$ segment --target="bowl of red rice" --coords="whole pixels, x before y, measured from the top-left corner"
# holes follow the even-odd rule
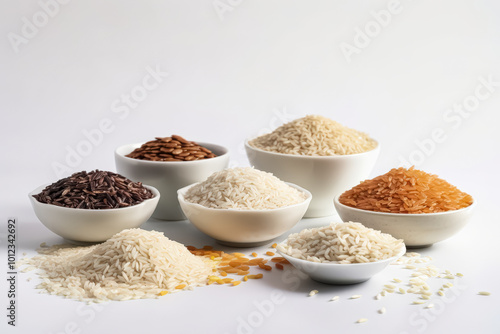
[[[336,210],[343,221],[358,221],[368,227],[390,234],[396,238],[403,239],[407,247],[426,247],[449,238],[459,232],[469,221],[476,204],[472,197],[446,181],[432,174],[412,168],[408,169],[402,167],[393,169],[387,173],[370,180],[366,180],[335,198],[334,203]]]

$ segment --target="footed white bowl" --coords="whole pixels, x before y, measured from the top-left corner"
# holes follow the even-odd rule
[[[213,238],[222,244],[238,247],[251,247],[264,244],[288,231],[300,221],[307,209],[312,197],[310,193],[306,190],[293,184],[287,184],[306,194],[307,198],[303,202],[275,209],[265,210],[254,210],[220,209],[208,208],[199,204],[188,202],[183,198],[187,190],[196,184],[191,185],[183,188],[178,191],[178,200],[183,211],[186,216],[199,230]]]
[[[151,185],[157,188],[161,195],[160,201],[153,215],[154,218],[165,220],[182,220],[186,219],[180,207],[177,197],[177,190],[188,185],[205,180],[209,176],[213,173],[227,168],[229,161],[229,156],[228,149],[218,145],[208,143],[198,142],[196,143],[207,148],[217,155],[215,158],[190,161],[155,161],[141,160],[127,157],[125,156],[144,143],[124,145],[116,149],[115,154],[115,161],[117,172],[135,182],[140,182]]]
[[[307,274],[310,278],[316,281],[329,284],[351,284],[360,283],[366,281],[376,274],[382,271],[391,263],[395,261],[405,254],[406,248],[403,246],[396,256],[380,261],[365,263],[344,264],[330,263],[318,263],[295,258],[282,252],[277,248],[277,252],[292,264],[296,268]]]
[[[406,214],[388,213],[357,209],[340,203],[338,195],[335,199],[335,206],[340,217],[344,222],[349,221],[354,221],[359,222],[368,227],[390,234],[395,238],[404,240],[406,246],[410,248],[416,248],[427,247],[437,242],[443,241],[457,233],[467,224],[475,206],[475,201],[468,207],[458,210],[454,210],[438,213]]]
[[[153,193],[154,197],[132,206],[114,209],[80,209],[63,207],[40,202],[32,196],[39,193],[48,185],[42,185],[29,194],[30,201],[37,217],[48,229],[62,237],[71,241],[86,242],[101,242],[107,240],[115,234],[129,228],[136,228],[140,226],[149,219],[156,207],[160,198],[158,190],[151,186],[143,185]]]
[[[260,170],[272,173],[282,180],[296,184],[310,191],[314,196],[304,217],[320,217],[332,215],[336,212],[333,205],[334,197],[360,183],[368,177],[378,157],[380,149],[380,143],[375,149],[358,154],[329,156],[308,156],[284,154],[265,151],[251,146],[246,140],[245,144],[246,152],[251,165]]]

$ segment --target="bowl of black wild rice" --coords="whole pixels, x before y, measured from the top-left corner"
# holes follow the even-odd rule
[[[119,174],[106,171],[95,170],[90,172],[82,171],[48,185],[39,186],[28,195],[37,218],[51,231],[70,241],[89,242],[100,242],[106,240],[115,234],[125,229],[138,227],[150,218],[158,203],[160,194],[156,188],[132,181]]]

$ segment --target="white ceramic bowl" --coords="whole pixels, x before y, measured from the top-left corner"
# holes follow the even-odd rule
[[[188,218],[199,230],[215,239],[221,244],[238,247],[251,247],[264,244],[288,231],[300,221],[306,211],[312,196],[307,190],[292,184],[288,183],[291,186],[308,195],[306,199],[300,203],[283,207],[277,209],[261,210],[214,209],[205,207],[199,204],[187,202],[184,197],[188,189],[196,184],[183,188],[178,191],[178,198],[182,209]]]
[[[368,177],[379,155],[380,145],[370,151],[358,154],[331,156],[302,156],[269,152],[255,148],[249,145],[247,140],[245,144],[247,155],[251,165],[260,170],[270,172],[282,180],[296,184],[309,190],[314,195],[305,217],[320,217],[332,215],[335,211],[332,203],[335,196],[351,188]]]
[[[391,263],[395,261],[405,254],[406,250],[404,246],[396,256],[383,260],[375,262],[348,264],[326,263],[318,263],[295,258],[284,253],[277,249],[278,253],[286,259],[296,268],[307,274],[311,278],[316,281],[329,284],[351,284],[360,283],[366,281],[376,274],[382,271]]]
[[[472,213],[475,206],[475,201],[469,206],[459,210],[455,210],[437,213],[411,214],[401,214],[377,212],[359,209],[344,205],[338,201],[340,195],[335,198],[335,206],[340,217],[344,222],[351,221],[359,222],[366,226],[389,234],[398,239],[403,239],[407,247],[414,248],[428,247],[437,242],[442,241],[452,236],[462,229],[467,223]]]
[[[208,143],[196,142],[200,145],[207,148],[217,155],[213,158],[193,161],[149,161],[130,158],[125,156],[144,143],[131,144],[122,146],[116,149],[115,154],[115,162],[118,173],[136,182],[140,181],[145,184],[151,185],[157,188],[161,195],[160,201],[153,215],[154,218],[166,220],[181,220],[186,219],[179,205],[177,197],[177,190],[193,183],[203,181],[213,173],[227,168],[229,161],[229,156],[228,149],[218,145]]]
[[[37,217],[48,229],[62,237],[71,241],[86,242],[101,242],[107,240],[115,234],[125,229],[138,227],[148,220],[152,214],[160,198],[160,193],[154,187],[143,185],[153,192],[154,197],[132,206],[123,208],[94,210],[92,209],[81,209],[62,207],[50,204],[41,203],[32,196],[39,193],[48,185],[44,185],[37,188],[29,194],[30,201]]]

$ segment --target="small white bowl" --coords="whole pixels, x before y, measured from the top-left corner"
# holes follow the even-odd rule
[[[359,209],[344,205],[339,202],[340,195],[335,198],[334,204],[340,217],[344,222],[349,221],[354,221],[359,222],[368,227],[390,234],[397,239],[403,239],[407,248],[421,248],[430,246],[435,243],[446,239],[452,236],[462,229],[467,223],[475,206],[475,201],[469,206],[462,209],[436,213],[410,214],[385,213]]]
[[[391,263],[395,261],[405,254],[406,250],[404,246],[396,256],[380,261],[365,263],[344,264],[332,263],[318,263],[295,258],[282,252],[277,248],[277,252],[292,264],[296,268],[308,275],[312,279],[319,282],[330,284],[351,284],[360,283],[366,281],[376,274],[382,271]]]
[[[182,220],[186,219],[179,205],[177,198],[177,190],[188,185],[205,180],[209,176],[213,173],[227,168],[229,161],[229,156],[228,149],[222,146],[208,143],[196,142],[201,146],[205,147],[218,156],[213,158],[190,161],[155,161],[141,160],[127,157],[125,156],[144,143],[124,145],[116,149],[115,154],[115,161],[117,172],[135,182],[140,182],[156,187],[159,191],[161,195],[160,201],[153,215],[154,218],[165,220]]]
[[[293,184],[287,183],[289,185],[306,194],[307,198],[303,202],[275,209],[265,210],[254,210],[220,209],[208,208],[199,204],[188,202],[183,198],[189,188],[197,184],[191,185],[178,190],[178,197],[182,210],[188,218],[199,230],[213,238],[222,244],[237,247],[251,247],[264,244],[288,231],[300,221],[306,211],[311,199],[312,195],[306,190]]]
[[[314,195],[305,217],[320,217],[333,215],[335,211],[332,203],[335,196],[351,188],[368,177],[378,157],[380,150],[380,143],[372,150],[358,154],[329,156],[308,156],[285,154],[265,151],[249,145],[249,139],[245,143],[246,152],[251,165],[260,170],[272,173],[282,180],[296,184],[309,190]]]
[[[48,185],[44,185],[37,188],[29,194],[30,201],[37,217],[48,229],[62,237],[71,241],[86,242],[101,242],[107,240],[115,234],[125,229],[132,228],[137,228],[149,219],[157,205],[160,198],[160,193],[154,187],[143,185],[153,193],[154,197],[146,200],[138,204],[128,207],[113,209],[80,209],[63,207],[40,202],[32,196],[38,194]]]

